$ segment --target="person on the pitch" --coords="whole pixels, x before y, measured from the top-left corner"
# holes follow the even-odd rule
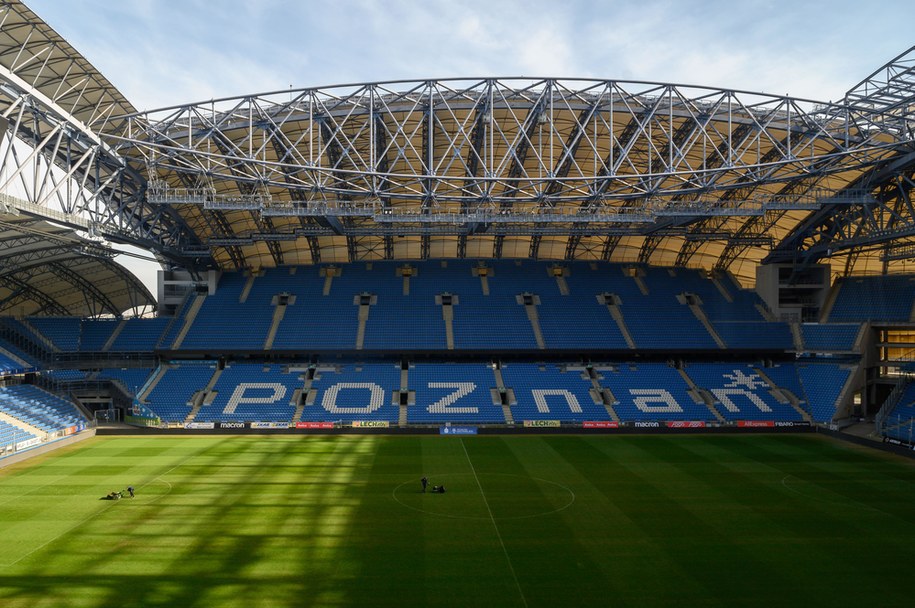
[[[425,494],[426,490],[428,483],[428,479],[425,475],[421,478],[422,492]]]
[[[135,497],[135,491],[133,486],[128,486],[127,488],[127,492],[128,492],[130,497],[133,498]]]

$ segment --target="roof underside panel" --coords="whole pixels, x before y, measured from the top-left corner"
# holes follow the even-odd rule
[[[126,312],[136,312],[156,304],[154,298],[132,273],[112,259],[113,251],[81,237],[69,229],[24,216],[0,214],[0,250],[4,251],[0,263],[0,315],[73,315],[85,317],[106,316],[119,316]]]

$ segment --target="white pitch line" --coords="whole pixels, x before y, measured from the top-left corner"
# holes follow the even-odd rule
[[[478,486],[485,505],[506,559],[513,578],[524,606],[528,606],[527,602],[514,568],[496,521],[494,517],[483,489],[467,450],[463,438],[460,438],[461,444]]]

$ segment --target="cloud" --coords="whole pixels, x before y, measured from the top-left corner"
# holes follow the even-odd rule
[[[838,0],[825,11],[820,3],[760,0],[738,3],[722,0],[642,0],[638,2],[569,0],[565,2],[468,0],[464,1],[351,0],[323,3],[278,0],[137,0],[112,4],[104,0],[30,0],[30,5],[93,63],[141,109],[284,88],[397,79],[420,79],[462,76],[557,76],[664,81],[761,91],[827,100],[838,97],[849,87],[909,45],[904,32],[856,43],[873,9],[862,3]],[[901,1],[882,9],[902,15],[915,12]]]

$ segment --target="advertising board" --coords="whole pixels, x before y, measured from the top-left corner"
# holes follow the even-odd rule
[[[440,426],[440,435],[478,435],[476,426]]]

